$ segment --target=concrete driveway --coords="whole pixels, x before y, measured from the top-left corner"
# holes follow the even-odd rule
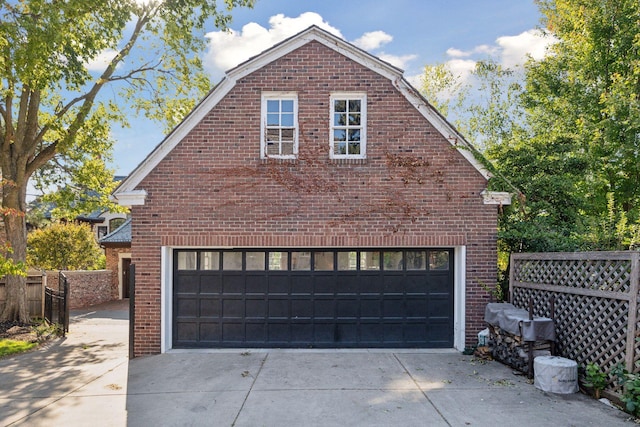
[[[544,393],[500,363],[483,361],[452,351],[344,351],[286,350],[180,351],[128,361],[127,337],[128,329],[126,305],[108,304],[95,309],[74,313],[68,337],[31,353],[0,360],[0,425],[67,426],[387,426],[486,426],[507,425],[530,426],[630,426],[635,424],[626,414],[580,394],[566,396]]]

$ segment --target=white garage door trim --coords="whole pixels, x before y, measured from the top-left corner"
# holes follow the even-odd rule
[[[161,353],[165,353],[172,349],[172,329],[173,314],[172,309],[173,287],[173,249],[182,249],[185,247],[175,247],[163,246],[161,249]],[[454,348],[460,351],[464,351],[465,343],[465,306],[466,296],[465,292],[466,276],[466,246],[454,247]]]

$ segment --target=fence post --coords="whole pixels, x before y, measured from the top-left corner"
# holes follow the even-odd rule
[[[129,267],[129,358],[132,359],[135,357],[134,347],[135,319],[135,264],[131,263]]]
[[[64,325],[63,323],[64,333],[69,332],[69,322],[70,318],[69,313],[69,286],[66,276],[65,275],[64,286]]]
[[[45,270],[42,270],[41,287],[42,291],[41,302],[41,316],[44,320],[45,316],[45,290],[47,286],[47,275]]]
[[[625,365],[628,372],[634,372],[635,364],[634,365],[635,355],[635,345],[638,305],[638,297],[640,274],[640,265],[639,261],[640,255],[638,252],[631,252],[631,271],[629,295],[629,307],[627,331],[626,342]]]
[[[513,295],[514,279],[514,275],[515,267],[514,266],[516,261],[515,258],[515,254],[511,252],[510,256],[509,269],[509,302],[513,303]]]

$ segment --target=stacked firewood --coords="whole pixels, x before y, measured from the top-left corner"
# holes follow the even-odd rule
[[[489,325],[489,345],[491,348],[491,354],[493,358],[526,374],[529,374],[529,343],[520,336],[512,334],[494,325]],[[551,341],[535,341],[533,344],[533,357],[551,355]]]

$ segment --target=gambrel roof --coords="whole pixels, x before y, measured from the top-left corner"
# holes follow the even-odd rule
[[[393,85],[424,117],[427,121],[447,139],[452,146],[459,147],[459,151],[478,172],[487,179],[491,177],[490,173],[476,157],[479,153],[416,89],[411,86],[403,76],[403,71],[332,34],[316,26],[312,26],[254,57],[227,71],[223,79],[194,109],[135,169],[120,185],[113,193],[113,197],[121,205],[128,206],[144,204],[146,191],[137,188],[140,183],[209,112],[233,89],[237,82],[244,77],[306,44],[315,41],[337,52],[388,79]],[[509,204],[502,197],[500,204]]]

